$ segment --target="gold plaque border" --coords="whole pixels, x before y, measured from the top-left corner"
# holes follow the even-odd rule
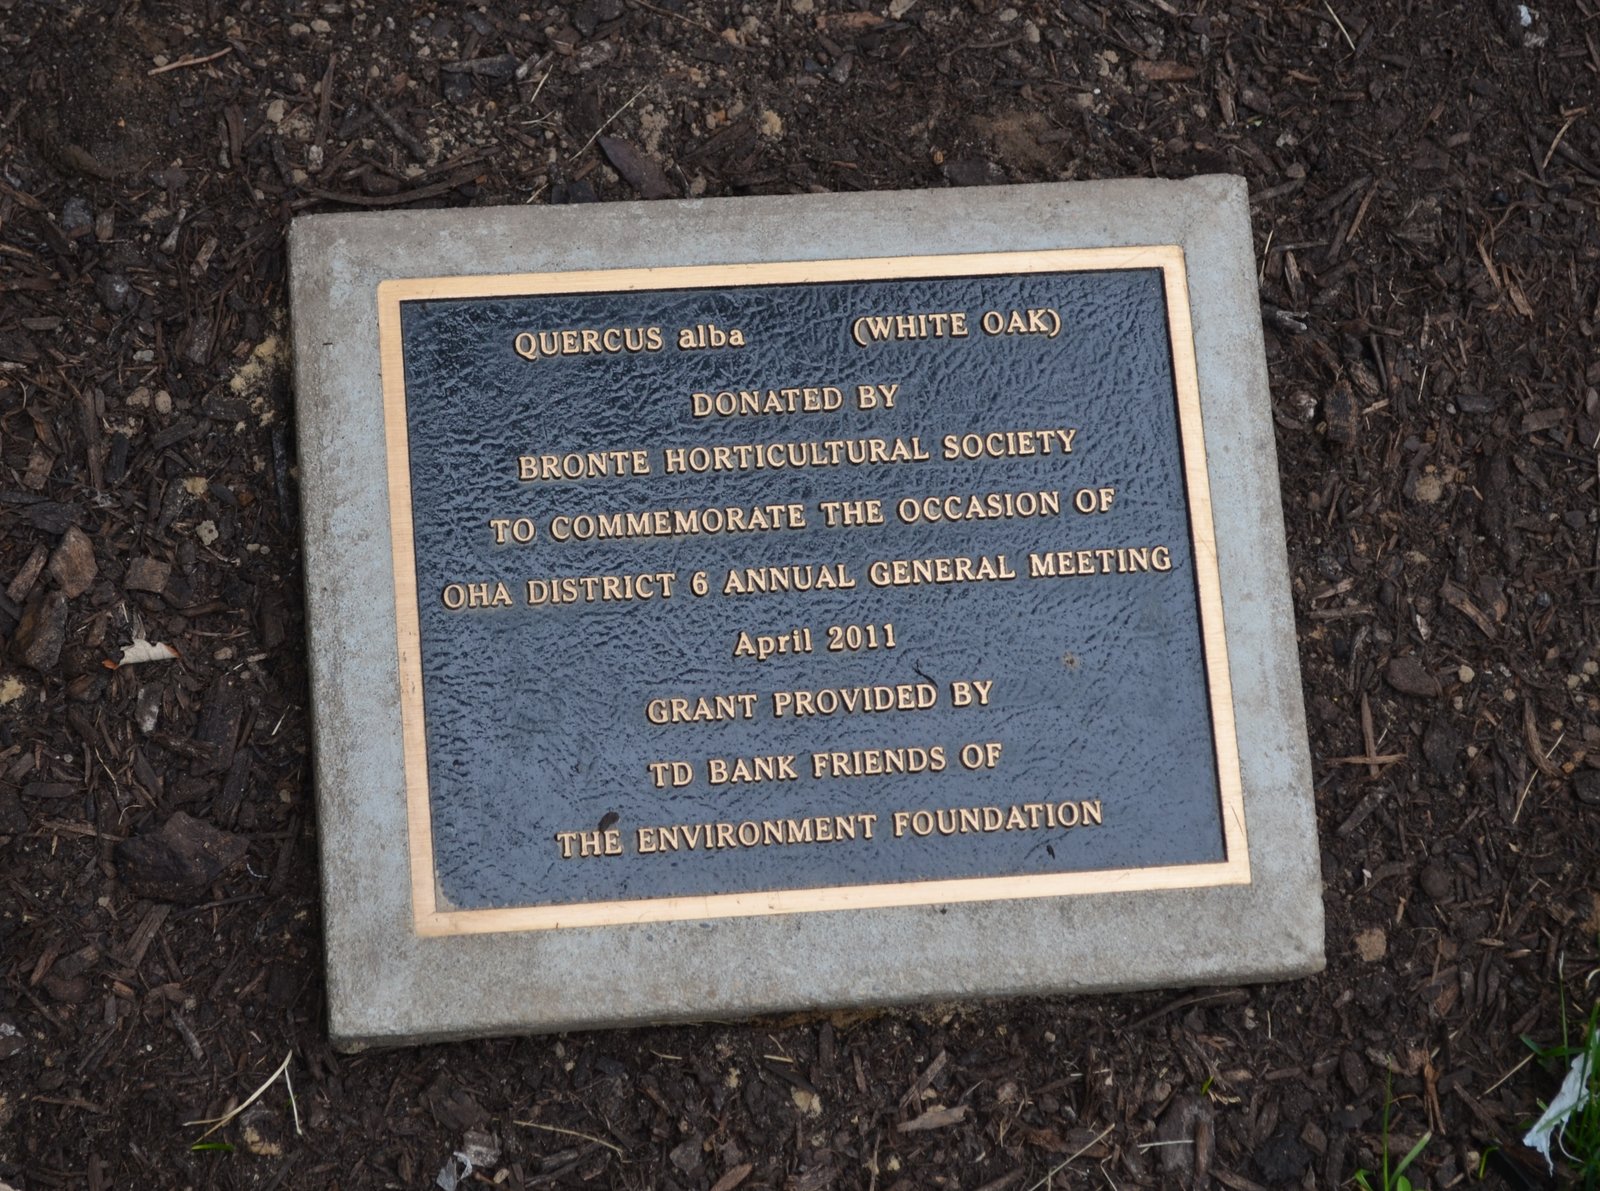
[[[1179,245],[1002,252],[385,280],[377,290],[404,764],[414,931],[424,937],[937,904],[1250,884],[1250,870],[1240,769],[1184,254]],[[1163,275],[1221,804],[1226,860],[1215,863],[1019,876],[966,878],[476,910],[441,908],[435,875],[424,729],[420,646],[400,303],[419,300],[739,286],[1159,268]]]

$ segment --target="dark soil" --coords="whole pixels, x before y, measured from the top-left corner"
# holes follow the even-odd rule
[[[925,0],[840,8],[834,0],[585,0],[573,6],[211,3],[0,3],[0,975],[0,1183],[15,1187],[428,1187],[475,1159],[474,1185],[763,1188],[1334,1187],[1376,1161],[1388,1096],[1396,1152],[1434,1132],[1413,1173],[1430,1188],[1488,1183],[1520,1186],[1516,1141],[1560,1081],[1519,1038],[1558,1039],[1562,1018],[1594,998],[1600,916],[1600,350],[1600,4],[1550,0],[1526,30],[1491,0]],[[1325,975],[1284,985],[936,1007],[334,1055],[325,1041],[285,307],[285,227],[298,211],[963,185],[1212,171],[1243,173],[1252,191],[1323,852],[1329,963]],[[199,1150],[203,1124],[253,1093],[288,1055],[299,1125],[281,1081]],[[174,646],[182,658],[108,669],[135,637]]]

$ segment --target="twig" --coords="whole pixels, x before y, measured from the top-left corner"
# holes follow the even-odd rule
[[[546,83],[553,73],[554,65],[552,64],[547,70],[526,102],[530,105],[535,102]]]
[[[420,162],[426,164],[428,156],[427,150],[415,136],[384,106],[375,102],[369,102],[369,107],[396,139]]]
[[[1324,6],[1332,17],[1351,50],[1355,52],[1356,47],[1341,19],[1332,7],[1328,0],[1324,0]]]
[[[1370,203],[1378,188],[1375,182],[1367,191],[1359,206],[1350,226],[1344,237],[1346,243],[1353,241],[1359,230]]]
[[[232,52],[234,47],[230,46],[209,55],[199,57],[180,59],[147,71],[147,77],[151,77],[175,70],[212,62]]]
[[[1487,1096],[1497,1089],[1536,1057],[1531,1051],[1527,1056],[1481,1094]]]
[[[617,1153],[619,1157],[625,1157],[620,1147],[603,1139],[570,1129],[528,1121],[515,1120],[511,1123],[521,1126],[533,1128],[585,1140],[605,1147]]]
[[[287,1072],[293,1054],[292,1049],[274,1073],[244,1101],[219,1118],[188,1121],[184,1122],[185,1127],[204,1125],[210,1126],[197,1141],[201,1141],[233,1120],[260,1097],[279,1077]]]
[[[32,1094],[27,1098],[34,1102],[51,1104],[81,1109],[99,1114],[105,1113],[107,1109],[78,1097],[60,1097],[43,1094]]]
[[[645,0],[629,0],[634,6],[643,8],[664,16],[669,17],[716,35],[716,29],[708,24],[658,6]]]
[[[1578,117],[1574,116],[1566,121],[1556,135],[1540,166],[1541,175],[1549,165],[1567,131]]]
[[[285,1083],[289,1098],[297,1136],[304,1136],[298,1111],[297,1103],[292,1086],[292,1076],[286,1068],[284,1074]]]
[[[1500,279],[1489,250],[1485,245],[1483,239],[1479,238],[1476,242],[1477,251],[1497,294],[1503,289]]]
[[[25,100],[19,97],[12,105],[3,118],[0,118],[0,131],[4,131],[13,122],[24,106]]]
[[[1035,1191],[1051,1182],[1054,1176],[1073,1161],[1102,1140],[1113,1131],[1114,1126],[1108,1126],[1103,1132],[1091,1140],[1074,1153],[1047,1172],[1045,1176],[1030,1186],[1026,1191]]]
[[[1376,744],[1370,705],[1367,695],[1363,691],[1361,699],[1360,712],[1362,733],[1365,746],[1365,753],[1368,758],[1376,758]],[[1369,776],[1375,778],[1381,775],[1378,761],[1374,760],[1369,762],[1370,771]]]
[[[437,196],[474,180],[479,172],[475,167],[456,174],[442,181],[391,195],[370,195],[329,191],[313,187],[306,187],[306,192],[315,198],[358,206],[379,207],[393,206]]]
[[[597,140],[599,136],[607,127],[642,95],[646,87],[642,87],[599,126],[581,148],[568,157],[569,162],[579,157]]]
[[[1512,824],[1516,824],[1519,818],[1527,797],[1535,780],[1543,772],[1542,763],[1538,761],[1538,756],[1535,752],[1536,763],[1534,772],[1530,775],[1519,796],[1513,815]],[[1548,762],[1551,757],[1564,739],[1564,731],[1544,755],[1543,762]]]
[[[205,1051],[192,1028],[180,1012],[175,1007],[170,1014],[173,1025],[184,1041],[196,1061],[201,1063],[205,1058]]]

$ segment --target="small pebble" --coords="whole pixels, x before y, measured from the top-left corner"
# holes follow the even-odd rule
[[[1600,807],[1600,771],[1583,771],[1575,775],[1574,780],[1575,793],[1580,801],[1588,805]]]
[[[88,233],[93,226],[94,219],[92,211],[87,201],[81,197],[75,196],[68,199],[63,206],[61,217],[62,230],[69,237],[76,237]]]
[[[114,313],[124,310],[131,304],[134,292],[129,281],[120,273],[102,273],[96,278],[95,287],[97,295],[108,310]]]

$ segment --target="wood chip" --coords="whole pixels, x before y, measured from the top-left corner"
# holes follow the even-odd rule
[[[1387,785],[1379,785],[1373,787],[1361,800],[1336,830],[1337,835],[1346,836],[1352,833],[1377,807],[1389,792]]]
[[[1174,81],[1188,81],[1199,75],[1196,67],[1171,61],[1147,61],[1141,60],[1134,63],[1133,69],[1136,74],[1149,81],[1169,82]]]
[[[728,1169],[711,1187],[711,1191],[732,1191],[746,1180],[753,1171],[753,1164],[744,1163]]]
[[[1327,436],[1330,441],[1344,447],[1354,446],[1358,440],[1361,424],[1361,414],[1358,402],[1349,386],[1340,384],[1324,398],[1323,409]]]
[[[675,193],[659,163],[622,138],[601,135],[597,140],[603,153],[614,168],[643,199],[649,200],[672,197]]]
[[[12,654],[17,660],[43,675],[55,670],[66,637],[68,613],[66,597],[58,590],[35,596],[26,606],[11,643]]]
[[[126,949],[121,957],[127,967],[136,971],[150,945],[171,911],[171,905],[164,903],[157,903],[150,908],[130,938]]]
[[[875,27],[886,22],[884,17],[868,11],[848,11],[821,15],[816,18],[817,28],[833,31],[852,31]]]
[[[1022,1181],[1025,1176],[1025,1171],[1022,1167],[1010,1172],[980,1186],[976,1191],[1007,1191]]]
[[[6,590],[7,597],[19,604],[25,602],[49,558],[51,553],[41,544],[32,553],[27,561],[18,572]]]
[[[966,1119],[969,1110],[965,1104],[948,1108],[937,1106],[928,1110],[915,1119],[897,1124],[896,1132],[907,1133],[924,1131],[946,1127],[959,1123]]]
[[[169,1011],[173,1026],[183,1039],[194,1059],[198,1062],[203,1062],[206,1053],[194,1031],[180,1011],[175,1007],[171,1007]]]
[[[1269,1191],[1269,1189],[1242,1176],[1237,1175],[1221,1168],[1214,1168],[1211,1173],[1216,1180],[1233,1191]]]
[[[1392,659],[1385,670],[1385,678],[1392,688],[1402,693],[1419,697],[1438,697],[1442,692],[1442,686],[1437,677],[1430,673],[1418,658],[1409,655]]]
[[[136,896],[169,901],[197,902],[205,899],[211,885],[243,859],[249,845],[243,837],[224,832],[181,811],[174,813],[161,828],[122,842],[115,851],[120,880]]]
[[[158,594],[164,590],[170,577],[171,565],[159,559],[148,557],[140,557],[130,561],[123,585],[131,590],[139,590]]]
[[[902,1112],[920,1103],[922,1095],[940,1075],[948,1063],[948,1053],[942,1049],[906,1091],[898,1104]]]
[[[1439,594],[1443,601],[1466,617],[1488,638],[1494,639],[1496,635],[1496,628],[1493,622],[1473,601],[1466,592],[1451,581],[1447,580],[1441,585]]]

